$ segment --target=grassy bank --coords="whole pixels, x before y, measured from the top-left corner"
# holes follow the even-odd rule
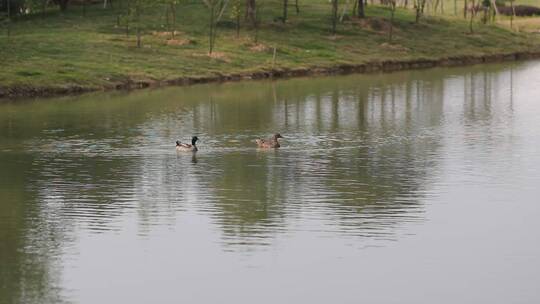
[[[291,6],[288,23],[283,24],[275,18],[281,15],[281,1],[266,1],[261,8],[260,30],[256,31],[243,24],[238,38],[230,16],[230,12],[226,10],[217,32],[216,50],[212,56],[208,56],[208,9],[198,1],[183,2],[177,9],[176,37],[172,40],[166,24],[164,8],[158,7],[147,9],[142,13],[142,47],[137,49],[134,27],[126,37],[123,21],[117,26],[118,18],[126,9],[104,9],[97,5],[88,7],[84,17],[82,8],[74,6],[64,13],[54,11],[46,14],[21,18],[12,24],[10,37],[0,36],[1,63],[0,86],[3,95],[13,95],[36,88],[75,88],[83,90],[121,87],[128,83],[139,82],[151,83],[184,78],[211,77],[218,75],[245,74],[271,70],[326,68],[339,65],[358,64],[390,60],[436,60],[449,57],[466,57],[519,52],[540,52],[540,41],[538,35],[514,32],[498,26],[474,23],[474,33],[469,33],[469,23],[459,18],[436,16],[428,16],[416,25],[413,11],[402,9],[396,11],[393,39],[389,42],[389,8],[371,5],[366,9],[367,19],[346,18],[338,24],[336,36],[330,33],[330,4],[323,0],[315,0],[300,6],[300,15]],[[274,47],[277,51],[274,62]]]

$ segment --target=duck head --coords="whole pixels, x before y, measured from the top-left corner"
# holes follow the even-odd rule
[[[197,136],[193,136],[192,139],[192,145],[195,145],[198,140],[198,137]]]
[[[180,141],[177,140],[176,142],[176,146],[180,146]]]
[[[277,140],[279,138],[284,138],[278,133],[274,135],[274,139]]]

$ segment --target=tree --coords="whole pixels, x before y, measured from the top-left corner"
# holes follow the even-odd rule
[[[282,22],[285,23],[287,19],[288,7],[288,0],[283,0],[283,11]]]
[[[415,21],[417,24],[422,16],[423,16],[425,7],[427,0],[415,0],[414,4],[415,8]]]
[[[46,13],[47,5],[48,7],[49,1],[47,0],[41,0],[42,12],[44,14]]]
[[[32,2],[28,2],[31,0],[0,0],[0,13],[4,12],[3,13],[4,17],[7,20],[9,14],[10,19],[13,20],[13,18],[19,15],[25,14],[25,9],[30,5],[34,5],[34,3]]]
[[[259,43],[258,42],[259,29],[262,15],[262,12],[263,4],[259,5],[255,11],[255,16],[254,31],[255,29],[254,41],[255,43]]]
[[[357,0],[357,16],[360,18],[365,18],[365,11],[364,4],[364,0]]]
[[[142,1],[144,0],[135,0],[135,16],[136,28],[137,48],[140,48],[141,46],[141,18],[140,20]]]
[[[246,0],[246,14],[245,16],[246,20],[250,21],[250,22],[253,28],[254,27],[256,26],[256,0]]]
[[[12,23],[14,19],[19,15],[25,14],[25,9],[28,4],[25,0],[0,0],[0,24],[6,27],[6,34],[9,38],[12,33]]]
[[[59,5],[61,11],[65,11],[66,10],[68,6],[69,0],[54,0],[54,4],[55,2],[58,6]]]
[[[332,34],[334,35],[336,34],[336,30],[338,18],[338,0],[331,0],[332,6],[332,14],[331,18],[332,24]]]
[[[126,13],[120,18],[125,20],[125,29],[126,37],[129,37],[130,25],[135,25],[136,40],[136,44],[137,48],[141,48],[142,44],[143,24],[141,17],[145,11],[157,5],[161,5],[165,2],[159,2],[155,0],[128,0]]]
[[[234,0],[233,5],[231,9],[231,18],[236,21],[235,22],[236,32],[236,37],[239,38],[240,30],[240,26],[241,8],[241,4],[240,0]]]
[[[127,6],[126,10],[124,14],[120,16],[120,19],[124,21],[125,25],[125,33],[126,37],[129,37],[130,24],[131,12],[131,0],[127,0]]]
[[[136,45],[139,49],[142,45],[142,25],[141,14],[144,9],[156,4],[156,2],[152,0],[129,0],[127,7],[127,13],[125,17],[126,19],[126,36],[130,35],[129,34],[129,26],[131,23],[135,23],[136,39]]]
[[[7,36],[10,37],[11,33],[11,0],[7,0]]]
[[[498,14],[499,16],[498,6],[497,8],[496,0],[490,0],[491,7],[492,11],[492,22],[495,22],[495,18]]]
[[[393,31],[394,19],[396,7],[396,0],[389,0],[391,15],[390,23],[389,36],[389,42],[392,42],[393,35]]]
[[[214,0],[210,0],[211,5],[210,6],[210,22],[209,41],[209,54],[213,54],[212,53],[214,46],[216,34],[215,25],[215,13],[216,9],[215,8],[216,4]]]
[[[490,8],[490,1],[488,0],[482,0],[481,4],[483,13],[482,22],[482,23],[486,24],[487,23],[489,19],[488,15]]]
[[[441,0],[441,1],[438,0],[437,3],[438,6],[440,3],[440,13],[444,15],[444,4],[445,0]],[[435,10],[436,12],[436,9]]]
[[[514,0],[510,0],[512,13],[511,14],[510,21],[510,25],[513,30],[513,21],[515,14]]]
[[[223,7],[224,5],[223,0],[203,0],[203,2],[209,10],[209,54],[213,54],[212,53],[214,49],[216,36],[217,36],[216,31],[216,23],[217,18],[221,11],[217,8],[219,7]]]
[[[169,30],[171,33],[171,38],[174,39],[175,37],[175,33],[177,17],[177,7],[179,0],[166,0],[165,4],[167,5],[167,10],[166,14],[167,20],[167,25],[169,26]],[[169,15],[171,19],[169,23]]]
[[[10,37],[11,33],[11,0],[7,0],[7,36]]]
[[[470,20],[469,25],[471,35],[473,32],[473,21],[475,14],[475,1],[473,0],[471,0],[472,7],[472,11],[470,15]]]

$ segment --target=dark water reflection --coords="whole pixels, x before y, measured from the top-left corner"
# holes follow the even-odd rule
[[[462,228],[443,226],[442,210],[451,205],[460,216],[469,212],[478,219],[486,215],[481,208],[497,208],[496,202],[519,203],[522,209],[537,215],[533,184],[539,181],[539,158],[533,150],[540,143],[538,105],[532,104],[540,83],[538,62],[516,64],[406,72],[389,74],[241,83],[86,96],[45,101],[0,104],[0,303],[104,303],[156,301],[160,303],[234,301],[241,303],[290,301],[311,302],[396,302],[379,289],[388,282],[377,277],[378,271],[384,271],[386,248],[403,245],[410,234],[425,237],[416,249],[393,250],[389,257],[398,261],[396,255],[429,252],[438,243],[423,234],[426,230],[444,237],[446,230],[475,234],[461,217]],[[276,132],[284,134],[283,148],[277,151],[255,150],[252,139]],[[174,140],[186,140],[196,133],[201,139],[198,155],[174,153]],[[348,269],[364,269],[372,292],[358,292],[335,287],[329,282],[342,281],[342,286],[363,281],[362,275],[348,273]],[[313,270],[319,278],[290,276],[294,286],[269,287],[280,283],[280,276],[297,268],[308,277]],[[421,296],[395,288],[407,302],[433,302],[440,294]],[[448,274],[453,266],[442,254],[439,273]],[[535,299],[527,284],[520,287],[524,301]],[[466,238],[451,238],[453,246],[471,246]],[[481,287],[464,299],[483,299]],[[527,265],[538,270],[538,258],[527,257]],[[530,224],[513,232],[533,231],[539,224]],[[407,271],[396,271],[392,276],[408,280]],[[516,299],[511,292],[506,297],[494,296],[489,300]],[[424,260],[410,263],[419,270],[426,265]],[[490,214],[508,214],[502,206]],[[235,285],[245,285],[243,292],[233,290]],[[215,290],[215,297],[202,291],[206,289]],[[507,218],[509,224],[523,220]],[[538,275],[528,275],[538,284]],[[458,296],[450,299],[468,303]],[[256,297],[264,291],[266,298]],[[301,266],[313,260],[308,268]]]

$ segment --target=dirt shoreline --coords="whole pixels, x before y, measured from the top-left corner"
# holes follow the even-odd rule
[[[346,64],[329,67],[321,67],[290,69],[273,69],[241,74],[220,74],[212,76],[196,77],[182,77],[174,79],[160,81],[148,80],[141,81],[127,80],[125,82],[96,87],[73,85],[61,87],[51,87],[17,86],[4,87],[0,85],[0,99],[8,99],[50,97],[68,95],[76,95],[89,92],[120,90],[129,90],[170,86],[181,86],[205,83],[214,83],[247,80],[275,78],[284,78],[323,75],[336,75],[343,74],[385,72],[431,68],[436,67],[448,67],[522,60],[540,58],[540,51],[526,51],[503,54],[494,54],[478,56],[458,56],[436,59],[395,60],[377,61],[361,64]]]

